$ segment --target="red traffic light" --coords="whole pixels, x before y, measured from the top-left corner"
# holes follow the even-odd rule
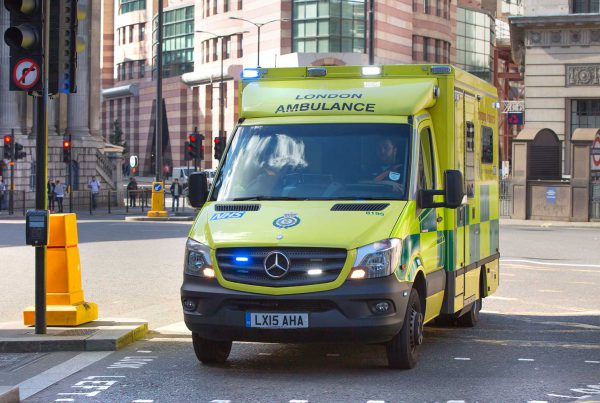
[[[189,141],[193,143],[194,143],[198,140],[197,139],[196,135],[192,134],[190,135],[189,136]]]
[[[67,149],[71,147],[71,144],[69,140],[64,140],[63,143],[63,148]]]
[[[7,144],[11,143],[12,141],[12,136],[8,135],[5,135],[4,138],[4,143]]]
[[[220,139],[221,138],[218,137],[214,138],[214,142],[215,144],[219,144],[220,143]]]

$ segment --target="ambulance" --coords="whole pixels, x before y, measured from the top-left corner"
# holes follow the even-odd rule
[[[200,209],[187,240],[181,298],[185,323],[191,332],[196,357],[204,364],[222,363],[228,359],[233,341],[273,342],[277,343],[327,341],[383,344],[390,368],[410,369],[416,365],[423,340],[423,326],[437,318],[470,327],[477,323],[483,299],[495,292],[499,284],[498,101],[496,87],[450,65],[384,65],[245,69],[242,74],[239,99],[239,121],[231,135],[210,190],[204,172],[190,175],[190,203]]]

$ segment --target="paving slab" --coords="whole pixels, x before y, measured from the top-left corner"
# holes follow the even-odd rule
[[[0,386],[0,403],[16,403],[20,402],[19,389],[18,387],[14,386]]]
[[[22,353],[68,351],[115,351],[144,337],[148,332],[148,322],[138,319],[114,319],[106,318],[75,327],[48,327],[45,335],[35,334],[35,328],[24,326],[21,322],[0,323],[0,353]]]

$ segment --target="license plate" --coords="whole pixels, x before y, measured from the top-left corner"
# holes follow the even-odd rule
[[[245,316],[246,328],[253,328],[276,329],[284,329],[307,328],[309,324],[307,313],[253,313],[247,312]]]

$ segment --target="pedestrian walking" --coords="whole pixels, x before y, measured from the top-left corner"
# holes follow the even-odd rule
[[[55,202],[55,184],[50,178],[47,183],[47,189],[48,205],[48,209],[50,210],[50,214],[54,212]]]
[[[58,208],[58,213],[63,213],[63,202],[65,194],[65,188],[63,184],[57,179],[55,183],[54,190],[55,195]]]
[[[95,176],[92,176],[90,181],[88,183],[88,188],[90,189],[91,193],[91,198],[92,208],[94,211],[97,207],[97,197],[99,193],[101,187],[99,182],[96,178]]]
[[[138,185],[134,177],[131,177],[126,189],[127,189],[129,202],[129,207],[136,207],[136,200],[138,188]]]
[[[183,188],[182,187],[177,178],[175,178],[170,188],[170,192],[172,196],[172,211],[178,211],[179,205],[179,197],[181,196]]]
[[[3,178],[0,178],[0,212],[3,208],[6,197],[7,191],[6,183],[5,185]]]

